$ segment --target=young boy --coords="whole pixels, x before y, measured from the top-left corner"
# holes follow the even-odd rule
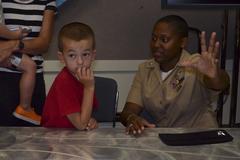
[[[82,23],[77,22],[73,22],[63,26],[59,33],[58,38],[58,47],[59,49],[58,56],[61,62],[66,65],[58,75],[53,83],[51,88],[46,99],[42,116],[42,125],[45,127],[70,128],[76,128],[80,130],[89,130],[93,129],[97,127],[97,121],[91,117],[93,107],[96,107],[97,103],[94,94],[94,77],[92,69],[90,68],[92,62],[95,58],[96,51],[95,48],[95,40],[94,33],[91,28],[87,25]]]
[[[16,40],[16,49],[13,50],[13,52],[9,58],[0,63],[0,66],[8,67],[12,68],[13,67],[17,68],[18,70],[22,70],[22,75],[20,81],[20,102],[19,104],[13,113],[14,116],[18,118],[34,124],[36,125],[40,125],[41,116],[35,113],[34,109],[31,106],[31,102],[33,91],[35,84],[35,79],[36,65],[34,61],[28,56],[26,54],[22,54],[21,51],[24,47],[24,43],[20,40],[26,36],[27,36],[30,31],[30,29],[24,28],[20,28],[13,31],[9,30],[4,24],[3,22],[2,9],[0,9],[0,37],[9,40]],[[6,45],[6,49],[8,49],[7,47]],[[1,5],[1,0],[0,3]]]
[[[126,127],[126,133],[131,134],[141,134],[145,127],[155,127],[155,124],[160,127],[179,127],[210,128],[218,127],[215,114],[210,103],[217,97],[217,94],[229,87],[229,78],[226,72],[219,67],[218,60],[219,42],[216,42],[216,33],[212,33],[209,43],[209,47],[207,47],[205,37],[205,32],[202,32],[201,37],[201,54],[190,54],[184,49],[187,42],[188,32],[188,26],[186,21],[182,18],[176,15],[170,15],[160,19],[155,23],[152,34],[152,38],[150,43],[153,59],[147,61],[140,65],[134,80],[125,105],[120,117],[121,121]],[[144,108],[155,120],[153,125],[139,115]]]

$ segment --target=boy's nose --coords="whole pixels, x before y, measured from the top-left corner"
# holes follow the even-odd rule
[[[81,56],[78,56],[77,61],[78,64],[83,64],[83,60]]]

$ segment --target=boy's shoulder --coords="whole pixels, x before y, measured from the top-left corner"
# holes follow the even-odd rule
[[[80,82],[76,79],[77,78],[73,76],[71,72],[66,68],[68,67],[64,67],[58,74],[55,79],[54,82],[55,83],[59,85],[59,84],[66,85],[78,85],[79,83]]]
[[[70,79],[74,79],[71,77],[73,77],[66,67],[64,67],[57,75],[54,81],[54,83],[65,83],[72,80]]]

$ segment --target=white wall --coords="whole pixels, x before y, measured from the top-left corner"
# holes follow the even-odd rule
[[[93,67],[96,76],[109,77],[114,79],[118,82],[119,95],[118,112],[122,111],[127,95],[133,79],[135,73],[136,73],[138,65],[144,61],[145,60],[96,60]],[[46,88],[48,93],[48,91],[57,73],[61,70],[62,66],[59,61],[55,60],[49,60],[44,62],[45,74]],[[223,120],[223,124],[227,124],[229,119],[230,103],[230,96],[229,96],[225,105],[224,104],[223,113],[224,111]],[[231,73],[232,67],[232,62],[230,59],[226,64],[226,69],[230,76],[231,76],[232,72]],[[240,122],[240,101],[238,101],[238,105],[237,114],[237,122]],[[238,95],[240,95],[240,83],[238,86]]]

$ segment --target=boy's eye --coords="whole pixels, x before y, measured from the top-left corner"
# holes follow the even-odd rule
[[[82,55],[83,57],[87,57],[90,56],[90,53],[83,53]]]
[[[71,58],[75,58],[77,56],[74,54],[69,54],[70,59]]]

